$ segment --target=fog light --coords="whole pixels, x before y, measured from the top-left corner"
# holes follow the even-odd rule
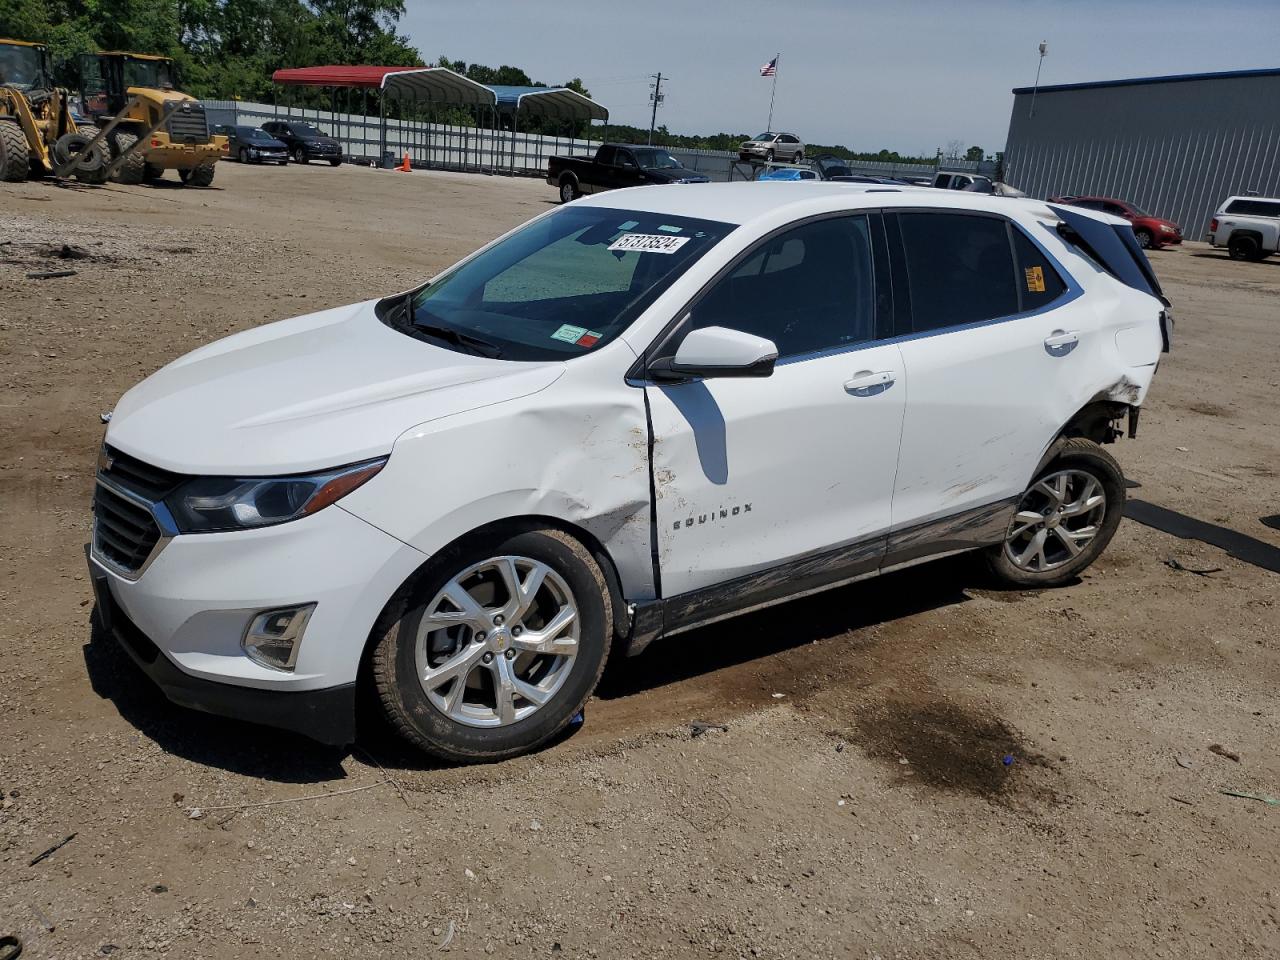
[[[311,603],[294,607],[272,609],[260,612],[249,622],[242,639],[242,646],[250,659],[269,668],[291,672],[295,666],[304,630],[317,604]]]

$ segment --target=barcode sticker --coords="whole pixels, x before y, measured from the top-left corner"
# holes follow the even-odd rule
[[[1024,269],[1027,292],[1035,293],[1044,293],[1046,289],[1044,274],[1041,266],[1037,265],[1030,267]]]
[[[688,241],[689,237],[680,237],[660,235],[629,233],[614,241],[607,249],[613,251],[629,251],[648,252],[664,254],[673,254]]]

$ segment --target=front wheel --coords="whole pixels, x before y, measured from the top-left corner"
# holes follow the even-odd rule
[[[766,162],[770,163],[774,162],[775,158],[775,151],[771,149],[766,152],[765,158]]]
[[[295,149],[293,156],[295,163],[302,164],[306,164],[309,162],[304,148],[300,146]]]
[[[376,628],[371,677],[387,718],[405,739],[430,755],[454,762],[483,762],[506,758],[537,748],[565,729],[593,691],[606,663],[613,623],[610,596],[600,567],[581,543],[559,530],[542,528],[518,533],[485,537],[448,550],[391,602]]]
[[[242,147],[239,149],[237,157],[238,161],[242,164],[247,164],[249,160],[248,154],[246,149]]]
[[[1153,248],[1154,243],[1153,236],[1148,230],[1136,230],[1135,234],[1138,244],[1144,250]]]
[[[328,161],[331,167],[339,167],[342,161],[339,159],[332,159]]]
[[[19,182],[27,179],[31,168],[30,155],[25,133],[16,121],[5,119],[0,121],[0,182]]]
[[[215,162],[205,162],[190,170],[179,170],[179,176],[182,182],[190,186],[203,187],[209,187],[213,181],[215,173]]]
[[[987,559],[996,576],[1012,585],[1022,587],[1048,587],[1068,582],[1090,565],[1105,549],[1121,521],[1125,498],[1125,487],[1122,472],[1114,458],[1091,440],[1072,437],[1022,496],[1003,543],[988,550]]]

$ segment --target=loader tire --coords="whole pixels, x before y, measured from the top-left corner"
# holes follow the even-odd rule
[[[30,172],[30,155],[25,134],[16,122],[4,120],[0,122],[0,181],[9,182],[18,182],[27,179]]]
[[[133,150],[114,174],[115,181],[124,184],[141,184],[145,178],[147,166],[144,153],[140,150]],[[137,140],[136,134],[116,130],[112,135],[111,142],[113,159],[118,157],[126,151],[132,149]]]
[[[144,181],[150,183],[157,181],[162,179],[164,174],[164,168],[153,164],[144,162]]]
[[[89,157],[83,158],[83,166],[71,174],[81,182],[91,184],[101,184],[106,182],[105,172],[111,158],[106,143],[99,141]],[[77,132],[65,134],[55,142],[53,152],[56,163],[59,167],[98,135],[98,128],[91,125],[78,126]]]
[[[192,170],[179,170],[179,176],[183,183],[189,186],[208,187],[213,182],[215,170],[215,162],[203,162]]]

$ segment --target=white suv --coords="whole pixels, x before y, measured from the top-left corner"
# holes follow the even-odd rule
[[[1280,249],[1280,199],[1272,198],[1234,196],[1224,201],[1210,222],[1207,240],[1214,247],[1225,246],[1233,260],[1263,260]]]
[[[205,346],[157,372],[122,397],[110,421],[98,469],[90,561],[101,620],[173,701],[346,743],[354,738],[357,689],[369,691],[404,737],[434,755],[460,761],[501,758],[545,744],[583,708],[611,653],[636,654],[656,637],[947,554],[982,550],[999,576],[1016,585],[1051,585],[1071,579],[1098,556],[1118,525],[1125,493],[1120,467],[1100,445],[1115,440],[1126,417],[1130,436],[1168,335],[1168,311],[1128,223],[1102,214],[963,193],[817,183],[728,183],[677,191],[646,187],[576,201],[521,226],[415,290],[260,327]]]

